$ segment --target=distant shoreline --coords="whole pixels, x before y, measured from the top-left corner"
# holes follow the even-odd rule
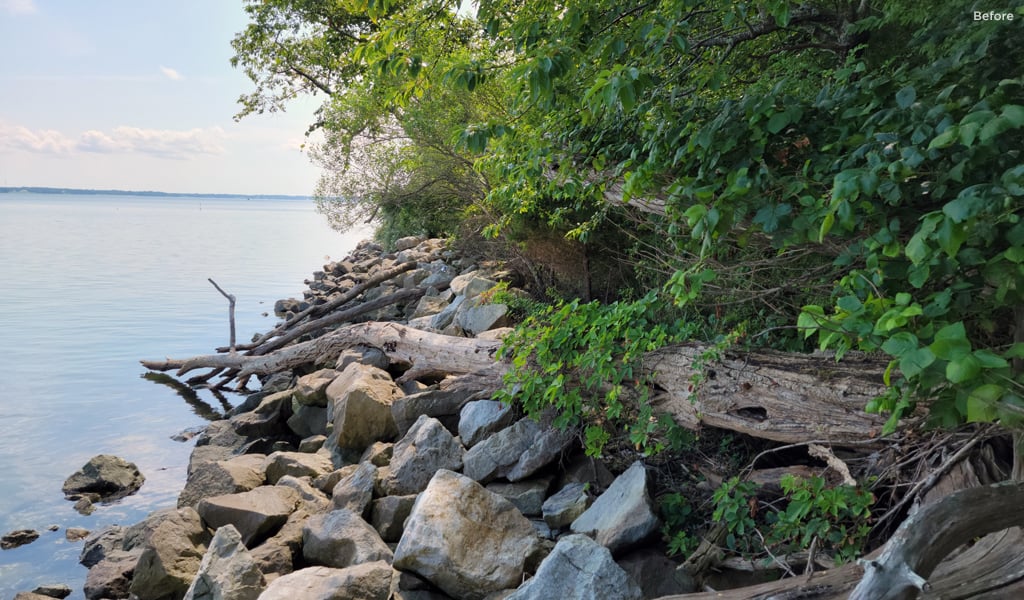
[[[213,193],[184,193],[149,191],[104,190],[46,187],[0,187],[0,194],[9,193],[60,194],[87,195],[118,195],[131,196],[213,198],[232,199],[276,199],[299,200],[309,200],[311,196],[270,194],[235,194]]]

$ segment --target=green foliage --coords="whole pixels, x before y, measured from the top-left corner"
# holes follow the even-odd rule
[[[502,401],[521,404],[529,414],[538,415],[550,407],[558,410],[558,426],[584,425],[585,444],[588,455],[599,455],[618,427],[627,426],[630,443],[649,452],[658,452],[666,443],[659,435],[669,423],[655,415],[649,402],[649,374],[643,373],[642,362],[645,353],[686,337],[688,329],[684,323],[663,318],[665,308],[654,291],[636,301],[605,304],[575,300],[549,307],[542,313],[529,317],[505,339],[498,357],[511,360],[512,367],[505,379],[505,387],[496,397]]]
[[[849,562],[860,556],[870,528],[869,522],[871,515],[870,508],[875,500],[870,493],[859,487],[843,485],[829,488],[822,477],[800,478],[785,474],[780,483],[788,501],[785,509],[772,513],[768,520],[772,527],[766,541],[784,552],[807,550],[817,538],[819,550],[834,556],[837,564]]]
[[[679,493],[670,493],[659,498],[659,510],[662,520],[662,533],[667,541],[669,556],[679,555],[686,557],[696,550],[700,541],[696,534],[697,518],[694,508],[685,496]]]
[[[757,509],[755,493],[757,484],[747,481],[742,481],[737,477],[733,477],[723,483],[714,493],[712,499],[714,506],[712,518],[717,522],[725,523],[726,529],[726,546],[731,550],[743,553],[750,553],[760,546],[751,537],[757,526],[755,519]]]

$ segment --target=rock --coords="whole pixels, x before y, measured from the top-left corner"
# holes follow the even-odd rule
[[[194,508],[168,509],[153,512],[145,521],[132,527],[126,532],[125,543],[126,550],[131,550],[129,546],[141,540],[142,551],[135,566],[129,590],[130,594],[141,600],[177,600],[183,597],[198,569],[210,537]]]
[[[381,486],[388,495],[406,495],[420,493],[439,469],[458,470],[462,468],[464,449],[437,419],[421,415],[405,436],[395,444],[394,451],[389,467],[381,479]]]
[[[83,589],[84,595],[88,600],[128,598],[132,577],[142,550],[138,549],[132,552],[128,552],[120,550],[114,551],[109,554],[90,568],[87,574]]]
[[[0,548],[6,550],[22,546],[30,543],[39,538],[39,532],[34,530],[26,529],[13,531],[0,537]]]
[[[430,322],[430,328],[437,330],[443,330],[453,322],[455,315],[461,306],[466,300],[465,296],[460,296],[455,297],[447,307],[440,312],[433,316]]]
[[[571,483],[581,483],[590,484],[591,488],[606,489],[611,485],[615,478],[601,460],[581,454],[569,460],[568,465],[563,469],[557,485],[561,488]]]
[[[386,496],[373,501],[371,512],[371,524],[386,543],[398,542],[404,531],[404,524],[410,513],[418,495],[407,495],[405,496]]]
[[[430,317],[439,313],[449,305],[448,301],[438,296],[423,296],[417,304],[410,318],[415,319],[417,318]]]
[[[617,561],[621,568],[627,572],[638,583],[642,590],[645,598],[659,598],[665,596],[693,593],[699,591],[695,580],[680,569],[678,564],[666,557],[663,553],[653,549],[641,549],[628,555]]]
[[[185,594],[184,600],[255,600],[260,594],[263,588],[263,576],[256,563],[242,542],[239,532],[231,525],[226,525],[217,529],[203,558],[194,579]]]
[[[290,573],[294,570],[296,559],[301,557],[302,533],[305,522],[309,517],[309,513],[300,508],[291,514],[288,519],[278,532],[258,546],[250,550],[251,555],[268,582],[272,577]]]
[[[333,464],[330,459],[322,455],[297,452],[274,452],[266,458],[265,466],[267,482],[274,485],[282,477],[288,475],[295,477],[309,477],[314,478],[329,473],[334,470]]]
[[[320,490],[311,485],[309,477],[300,478],[289,475],[285,475],[279,479],[276,485],[282,487],[287,487],[294,490],[298,493],[300,506],[302,509],[311,513],[320,512],[328,508],[331,503],[330,499]]]
[[[324,447],[330,449],[337,465],[346,450],[354,451],[358,457],[370,444],[379,441],[389,441],[399,434],[391,411],[391,405],[402,393],[386,372],[374,367],[353,363],[342,372],[327,389],[327,394],[333,407],[333,429]]]
[[[493,288],[498,282],[480,276],[477,272],[470,272],[456,277],[450,282],[450,287],[455,294],[464,296],[467,298],[472,298]]]
[[[263,398],[254,410],[233,416],[229,420],[234,431],[240,435],[252,438],[279,434],[282,425],[291,415],[291,401],[293,393],[290,389],[270,394]]]
[[[79,563],[88,568],[95,565],[114,552],[122,548],[126,532],[126,528],[116,525],[111,525],[97,532],[88,535],[85,541],[79,557]]]
[[[297,435],[301,437],[307,438],[311,436],[326,436],[327,430],[327,408],[316,406],[303,406],[293,402],[292,415],[287,419],[286,423],[289,429]]]
[[[67,584],[45,584],[37,587],[30,593],[51,598],[56,598],[60,599],[65,598],[73,592]]]
[[[299,377],[296,383],[293,399],[300,405],[322,407],[326,408],[327,402],[326,389],[339,373],[333,369],[322,369],[309,374]]]
[[[478,332],[475,337],[478,339],[485,340],[501,341],[515,329],[511,327],[504,326],[498,327],[484,331]]]
[[[592,506],[571,524],[571,530],[575,533],[594,535],[597,542],[614,552],[640,542],[658,529],[659,521],[652,508],[652,504],[646,488],[646,471],[643,464],[637,461],[616,479],[608,489],[596,499]]]
[[[394,443],[376,442],[365,450],[358,461],[359,463],[368,462],[378,467],[383,467],[388,465],[393,455],[394,447]]]
[[[298,449],[299,452],[310,453],[316,453],[321,448],[322,448],[326,439],[326,435],[312,435],[301,440]]]
[[[394,245],[394,249],[397,251],[407,250],[413,248],[426,241],[426,238],[422,236],[407,236],[395,240]]]
[[[458,432],[464,446],[468,448],[472,447],[489,435],[510,425],[514,419],[514,413],[511,407],[494,400],[473,400],[465,403],[461,410],[458,425]]]
[[[585,512],[590,505],[590,496],[587,492],[588,484],[580,483],[570,483],[555,494],[545,500],[542,506],[542,512],[545,523],[553,529],[560,529],[569,525],[576,519]]]
[[[420,416],[425,415],[439,420],[449,431],[457,432],[462,409],[465,404],[478,396],[480,390],[468,388],[438,389],[432,389],[399,398],[392,405],[392,414],[400,436],[404,436]]]
[[[265,456],[260,454],[252,454],[235,457],[227,460],[210,462],[199,465],[189,474],[185,485],[178,499],[178,507],[196,507],[203,498],[220,495],[244,492],[257,488],[266,482]]]
[[[235,525],[247,547],[251,547],[260,540],[274,534],[286,522],[288,517],[296,508],[300,500],[297,491],[281,486],[262,486],[243,493],[216,496],[204,499],[198,504],[198,512],[210,527],[216,529],[228,524]]]
[[[309,563],[338,568],[343,568],[358,564],[382,560],[390,564],[393,556],[392,552],[374,529],[354,512],[346,509],[339,509],[326,514],[314,515],[308,519],[303,529],[303,556]]]
[[[65,539],[70,542],[76,542],[89,537],[90,531],[86,529],[78,527],[68,527],[65,531]]]
[[[247,441],[245,437],[240,435],[232,429],[230,421],[226,420],[211,422],[204,432],[197,439],[189,460],[188,474],[190,474],[204,464],[234,458]]]
[[[317,477],[312,481],[312,485],[326,494],[332,494],[334,488],[341,480],[350,475],[358,468],[358,465],[352,464],[337,469],[328,474]]]
[[[499,303],[481,304],[474,306],[469,306],[463,310],[458,312],[456,318],[456,324],[464,330],[468,335],[475,335],[494,328],[505,327],[508,323],[508,305]]]
[[[363,517],[368,516],[370,504],[373,499],[374,486],[377,475],[377,467],[367,461],[359,464],[356,470],[339,482],[332,491],[332,503],[333,509],[347,509]]]
[[[489,437],[471,448],[466,454],[464,460],[464,473],[475,480],[483,482],[502,476],[510,481],[517,481],[528,477],[554,460],[566,449],[575,438],[575,432],[571,429],[560,429],[550,426],[550,417],[540,423],[530,418],[524,418],[507,428]]]
[[[522,580],[526,563],[540,546],[531,524],[511,503],[466,477],[447,470],[439,470],[418,498],[408,519],[405,531],[395,551],[394,567],[418,574],[453,597],[480,600],[492,592],[517,586]]]
[[[264,600],[387,600],[389,596],[393,570],[385,561],[373,561],[341,569],[318,566],[305,568],[274,580],[258,599]]]
[[[19,592],[14,595],[13,600],[50,600],[54,597],[32,592]]]
[[[385,353],[378,348],[362,345],[358,345],[343,351],[336,361],[335,371],[342,372],[351,364],[356,363],[377,368],[383,370],[388,368],[390,364],[390,360]]]
[[[642,590],[625,571],[615,563],[609,550],[584,535],[570,535],[560,539],[551,553],[542,562],[535,576],[522,585],[508,600],[545,600],[556,598],[563,600],[589,600],[595,598],[606,600],[643,600]]]
[[[69,477],[63,484],[63,492],[68,499],[75,500],[86,494],[96,494],[100,501],[111,501],[132,494],[138,490],[145,480],[137,466],[119,457],[111,455],[98,455],[89,460],[81,469]]]
[[[509,500],[524,516],[540,516],[542,512],[542,506],[552,478],[543,479],[515,482],[514,483],[494,482],[487,485],[487,489]]]

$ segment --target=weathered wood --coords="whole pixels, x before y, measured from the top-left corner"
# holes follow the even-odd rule
[[[886,362],[849,354],[839,364],[829,357],[777,352],[728,353],[719,360],[703,360],[707,347],[687,344],[667,347],[648,354],[644,362],[645,370],[655,373],[654,383],[664,391],[656,398],[656,408],[670,413],[679,424],[696,429],[703,424],[747,434],[755,437],[790,443],[820,440],[839,444],[864,441],[880,434],[886,418],[864,412],[864,405],[885,390],[882,378]],[[693,380],[703,362],[703,381],[694,389]]]
[[[179,376],[198,368],[222,368],[239,369],[238,377],[256,374],[267,374],[335,358],[345,349],[360,344],[381,348],[391,359],[409,363],[417,368],[442,369],[452,373],[469,373],[495,366],[495,355],[502,342],[449,336],[427,332],[390,322],[368,322],[343,326],[332,332],[316,339],[286,347],[268,355],[254,356],[219,354],[198,356],[186,359],[167,359],[163,361],[141,361],[144,367],[157,371],[177,370]]]
[[[920,590],[927,588],[927,580],[942,560],[956,548],[983,535],[1016,526],[1024,526],[1024,482],[1006,482],[998,484],[958,491],[933,504],[922,507],[903,522],[878,558],[864,563],[865,575],[850,596],[851,600],[899,600],[916,598]]]

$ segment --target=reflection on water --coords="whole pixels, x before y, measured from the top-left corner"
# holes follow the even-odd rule
[[[202,199],[202,212],[196,199],[17,194],[0,194],[0,322],[4,351],[0,353],[0,408],[5,433],[0,438],[0,533],[26,528],[41,531],[39,541],[0,553],[0,599],[45,583],[67,583],[74,591],[72,598],[81,598],[85,569],[76,564],[81,542],[66,542],[63,530],[71,526],[95,530],[114,523],[134,524],[152,510],[173,506],[184,480],[191,444],[171,440],[175,434],[223,415],[240,398],[215,394],[143,376],[138,360],[206,354],[229,340],[223,297],[206,281],[211,277],[236,297],[236,323],[239,339],[270,329],[275,319],[263,316],[277,299],[301,294],[304,279],[323,264],[325,254],[340,258],[352,249],[362,233],[342,237],[330,230],[308,201]],[[138,465],[147,479],[140,491],[84,517],[75,512],[60,491],[64,480],[94,455],[115,454]],[[59,525],[59,532],[46,531],[48,525]]]

